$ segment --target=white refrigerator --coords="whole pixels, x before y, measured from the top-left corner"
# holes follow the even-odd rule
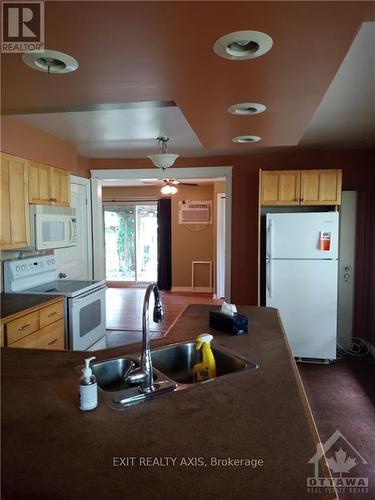
[[[336,359],[337,307],[338,259],[338,212],[315,212],[313,213],[270,213],[266,215],[266,305],[278,309],[294,357],[322,361]]]

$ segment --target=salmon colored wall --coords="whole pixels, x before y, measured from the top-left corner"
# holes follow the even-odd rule
[[[374,173],[375,157],[374,150],[331,151],[313,150],[292,150],[242,156],[191,158],[178,158],[176,167],[225,166],[233,166],[232,246],[232,300],[239,304],[257,304],[257,269],[258,261],[257,250],[258,228],[258,182],[259,170],[292,169],[342,168],[343,172],[343,189],[359,191],[359,205],[357,247],[357,272],[355,318],[355,333],[359,336],[370,337],[375,345],[375,285],[374,281],[375,269],[375,260],[372,256],[375,248],[374,235],[375,201],[371,188],[374,184]],[[150,168],[148,160],[109,160],[95,159],[89,161],[90,169],[141,168]]]
[[[1,119],[1,151],[18,156],[57,167],[62,169],[69,170],[72,174],[87,177],[89,168],[88,163],[88,159],[77,155],[76,147],[69,142],[62,140],[57,137],[47,133],[11,116],[3,116]]]

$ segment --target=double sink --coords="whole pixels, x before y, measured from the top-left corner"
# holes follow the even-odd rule
[[[151,356],[155,385],[157,389],[155,393],[147,394],[142,393],[137,386],[132,386],[125,382],[126,375],[132,369],[140,366],[140,357],[138,353],[130,354],[125,357],[120,357],[98,362],[92,364],[92,369],[97,379],[98,388],[111,408],[119,410],[146,400],[169,391],[187,389],[197,384],[193,382],[193,368],[195,364],[201,361],[201,352],[195,349],[196,342],[185,342],[158,348],[151,351]],[[246,370],[255,370],[258,365],[212,345],[212,350],[216,363],[217,379],[225,375]],[[214,379],[212,379],[199,383],[207,383]]]

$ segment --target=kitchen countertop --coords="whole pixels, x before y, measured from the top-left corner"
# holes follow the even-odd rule
[[[40,308],[42,306],[46,306],[64,298],[63,296],[59,295],[20,294],[18,293],[1,293],[0,318],[3,323],[10,321],[21,315],[26,314]]]
[[[191,305],[185,311],[166,337],[152,342],[153,347],[194,339],[201,332],[212,331],[215,344],[251,360],[259,365],[258,370],[240,372],[182,391],[165,394],[151,401],[120,411],[111,410],[102,400],[95,411],[83,413],[78,410],[78,378],[76,368],[88,353],[8,349],[2,349],[3,404],[2,409],[2,456],[3,498],[53,499],[102,498],[168,499],[238,498],[284,499],[291,500],[336,498],[334,493],[307,493],[307,477],[313,477],[314,465],[307,463],[316,452],[317,434],[298,374],[275,309],[243,306],[238,311],[249,316],[249,335],[234,337],[208,329],[208,311],[215,306]],[[215,465],[215,458],[262,459],[264,464],[260,467]],[[140,351],[140,344],[134,344],[95,353],[98,360]],[[194,458],[203,457],[206,466],[193,466]],[[319,476],[330,477],[323,464]],[[142,457],[151,457],[152,466],[146,462]],[[166,456],[176,460],[174,467],[170,458],[168,467]],[[163,457],[156,463],[153,459]]]

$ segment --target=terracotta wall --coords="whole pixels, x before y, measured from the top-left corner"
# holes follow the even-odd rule
[[[258,216],[258,173],[260,168],[265,170],[292,169],[343,168],[343,189],[359,191],[359,205],[357,247],[357,275],[355,321],[355,334],[361,336],[370,337],[375,345],[375,285],[374,278],[375,270],[374,247],[375,249],[374,234],[375,203],[373,194],[375,154],[374,150],[332,151],[310,150],[305,151],[293,149],[289,151],[228,157],[180,158],[177,162],[177,167],[198,166],[233,166],[232,254],[232,300],[239,304],[257,304],[257,260]],[[148,160],[106,160],[96,159],[89,162],[91,169],[118,168],[150,168]]]
[[[88,177],[89,166],[88,159],[78,155],[75,147],[72,143],[65,141],[23,122],[12,116],[3,116],[1,119],[1,151],[18,156],[50,165],[63,169],[68,170],[75,175],[84,177]]]
[[[178,186],[178,192],[171,197],[172,201],[172,286],[175,288],[187,288],[191,286],[191,262],[194,260],[211,261],[213,264],[214,256],[214,223],[201,225],[180,225],[178,222],[178,215],[179,201],[185,200],[196,201],[213,200],[213,184],[209,185],[202,185],[194,187],[186,186]],[[147,187],[103,187],[103,198],[107,199],[120,200],[128,199],[133,200],[144,198],[157,199],[161,197],[160,191],[160,187],[149,186]],[[209,287],[209,276],[207,266],[197,266],[195,276],[197,287]]]

